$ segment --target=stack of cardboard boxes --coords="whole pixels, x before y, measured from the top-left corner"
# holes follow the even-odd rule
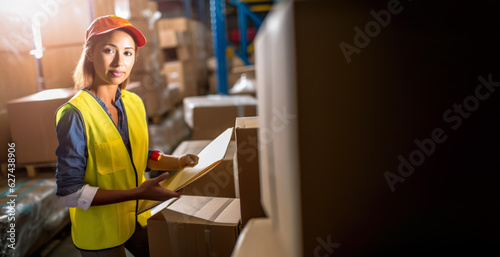
[[[69,100],[75,93],[74,89],[67,88],[65,89],[50,89],[24,97],[9,101],[7,104],[10,132],[12,136],[12,140],[15,144],[16,152],[16,161],[18,164],[56,162],[55,151],[58,145],[55,127],[55,113],[57,108]]]
[[[227,59],[228,60],[226,63],[228,72],[227,73],[227,88],[229,93],[232,94],[231,89],[238,83],[244,73],[246,78],[252,81],[252,83],[255,82],[255,69],[254,65],[247,65],[238,57],[230,51],[227,51],[232,54],[230,54]],[[216,76],[217,64],[217,60],[214,56],[207,59],[206,65],[208,70],[208,90],[209,94],[216,94],[217,92]],[[250,91],[239,92],[237,93],[256,95],[255,89]],[[253,55],[251,55],[249,61],[253,64]]]
[[[229,127],[233,127],[236,117],[240,117],[257,116],[257,101],[255,97],[247,95],[227,96],[229,95],[209,95],[203,96],[189,97],[184,99],[184,113],[186,122],[192,130],[192,140],[210,140],[215,138],[226,129]]]
[[[181,17],[177,18],[167,18],[158,20],[158,46],[165,61],[163,64],[162,71],[167,76],[168,84],[177,84],[182,97],[194,96],[204,92],[204,88],[207,83],[207,73],[206,61],[209,52],[207,50],[208,44],[206,35],[207,33],[205,26],[198,21]]]
[[[165,77],[159,74],[160,67],[159,64],[163,61],[162,56],[158,50],[158,45],[156,19],[157,6],[155,2],[136,0],[131,0],[127,1],[115,1],[115,13],[124,17],[128,17],[129,22],[141,31],[145,37],[147,42],[146,45],[140,48],[137,53],[137,60],[130,76],[131,85],[126,88],[139,95],[142,99],[145,105],[147,116],[151,118],[161,115],[170,110],[175,104],[170,97],[169,91],[167,88],[167,82]]]
[[[186,187],[182,196],[178,199],[169,200],[164,206],[152,210],[153,215],[148,221],[148,233],[150,240],[150,253],[152,257],[161,256],[230,256],[235,246],[241,229],[246,226],[253,226],[251,220],[256,218],[267,217],[261,205],[260,196],[259,162],[258,145],[258,117],[253,117],[236,118],[234,134],[235,140],[230,142],[224,158],[216,167],[207,174]],[[211,140],[184,141],[174,152],[174,156],[189,153],[196,154],[209,144]],[[274,234],[266,233],[271,230],[271,226],[265,226],[265,229],[258,229],[261,237],[268,237],[272,238]]]
[[[74,93],[71,89],[38,92],[38,85],[41,81],[36,77],[43,74],[45,89],[73,88],[72,73],[82,53],[86,30],[94,18],[106,15],[116,14],[128,19],[132,24],[140,29],[146,37],[148,44],[139,50],[139,57],[131,75],[131,81],[137,80],[137,84],[131,83],[129,89],[138,93],[144,101],[149,116],[166,109],[169,95],[165,90],[165,80],[158,75],[158,67],[154,68],[155,60],[155,37],[154,28],[150,25],[154,22],[153,14],[156,10],[156,2],[137,0],[106,1],[102,0],[77,0],[75,1],[51,1],[38,3],[38,10],[33,17],[38,17],[39,26],[33,26],[32,19],[19,14],[8,13],[0,18],[7,26],[2,29],[6,37],[0,42],[0,55],[7,65],[0,72],[2,78],[0,88],[8,89],[15,85],[16,90],[3,90],[0,96],[0,118],[5,121],[7,108],[12,139],[8,133],[1,133],[1,142],[14,141],[17,145],[18,163],[49,162],[55,161],[55,149],[58,143],[55,135],[54,114],[58,106],[69,100]],[[41,73],[37,73],[35,57],[29,53],[36,38],[40,38],[43,54],[39,61]],[[7,155],[3,154],[0,159],[3,163]],[[30,115],[34,118],[27,118],[26,115]],[[175,101],[180,102],[179,97]]]

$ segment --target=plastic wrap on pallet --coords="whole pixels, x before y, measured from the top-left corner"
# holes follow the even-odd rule
[[[243,73],[233,87],[229,90],[230,94],[234,95],[239,94],[247,94],[256,95],[256,92],[255,79],[247,78],[247,77],[246,73]]]
[[[27,179],[17,180],[14,189],[16,190],[12,193],[6,183],[0,189],[0,236],[2,244],[0,244],[0,256],[19,257],[24,256],[44,233],[42,232],[52,231],[62,223],[69,214],[68,209],[62,206],[55,195],[56,185],[55,178],[43,178]],[[15,231],[15,237],[11,237],[12,227]],[[15,250],[8,246],[14,242]],[[15,206],[13,210],[11,206]],[[9,204],[14,202],[15,204]]]
[[[231,96],[225,95],[208,95],[206,96],[200,96],[188,97],[184,98],[183,102],[184,106],[184,117],[187,124],[193,129],[194,124],[193,117],[193,112],[194,108],[200,107],[237,106],[238,110],[237,112],[238,116],[245,116],[245,111],[244,106],[252,105],[257,106],[257,100],[255,97],[246,95],[235,95]]]
[[[150,148],[155,149],[162,150],[163,152],[168,154],[172,152],[176,146],[182,142],[185,138],[189,136],[189,128],[185,123],[183,117],[183,112],[182,108],[180,108],[175,110],[172,114],[163,120],[158,124],[150,124],[149,128]]]

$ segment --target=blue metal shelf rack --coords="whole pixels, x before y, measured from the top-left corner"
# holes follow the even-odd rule
[[[226,18],[225,16],[226,0],[210,0],[210,7],[211,21],[212,35],[214,55],[217,61],[216,78],[216,89],[218,94],[228,94],[227,83],[227,73],[226,50],[228,44],[226,36]],[[248,3],[267,3],[271,4],[275,1],[263,0],[230,0],[237,8],[239,34],[240,36],[240,45],[239,50],[234,51],[236,55],[241,58],[246,65],[250,65],[248,58],[248,48],[249,44],[247,36],[247,26],[248,28],[247,18],[249,18],[255,23],[257,31],[264,19],[255,14],[247,4]],[[269,11],[269,8],[262,8],[260,9],[256,9],[256,11]]]

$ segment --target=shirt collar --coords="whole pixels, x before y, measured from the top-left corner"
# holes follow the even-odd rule
[[[91,93],[87,88],[83,89],[83,90],[87,92],[96,99],[97,102],[103,107],[106,112],[108,112],[108,109],[104,102],[99,98]],[[121,90],[118,86],[115,96],[115,102],[117,102],[121,100]]]

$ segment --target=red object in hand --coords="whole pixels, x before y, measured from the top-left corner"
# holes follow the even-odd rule
[[[150,159],[155,161],[159,161],[161,159],[162,153],[161,151],[156,150],[152,152],[150,156]]]

